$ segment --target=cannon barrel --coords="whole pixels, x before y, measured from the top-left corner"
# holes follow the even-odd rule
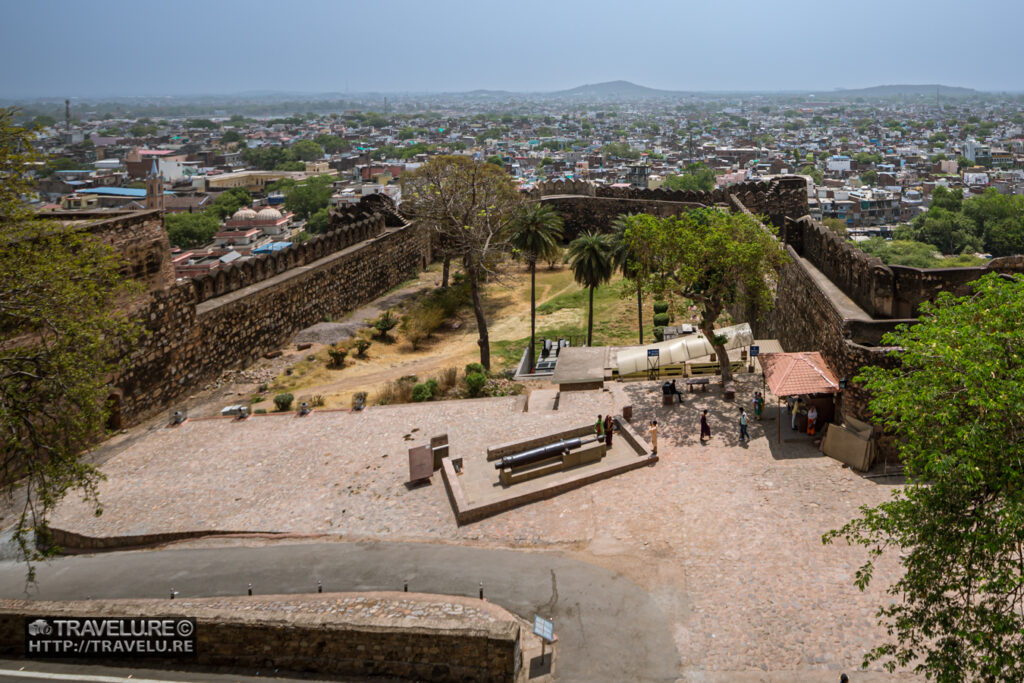
[[[566,439],[503,457],[495,465],[495,469],[524,465],[557,455],[567,450],[573,450],[585,444],[592,443],[598,440],[597,436],[590,437]]]

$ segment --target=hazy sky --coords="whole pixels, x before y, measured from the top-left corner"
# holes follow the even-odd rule
[[[232,93],[256,90],[305,92],[514,90],[549,91],[621,78],[656,88],[684,90],[767,90],[826,89],[902,83],[939,83],[988,90],[1024,91],[1024,48],[1019,32],[1024,20],[1022,0],[859,0],[675,0],[571,0],[396,0],[348,2],[341,0],[174,0],[101,0],[87,3],[68,0],[4,0],[0,33],[0,97]]]

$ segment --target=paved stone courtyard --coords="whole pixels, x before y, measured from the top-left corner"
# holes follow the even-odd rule
[[[558,412],[524,413],[515,398],[373,408],[362,413],[322,412],[301,419],[290,415],[254,417],[246,421],[196,420],[174,429],[157,429],[132,444],[102,467],[108,478],[99,489],[105,508],[100,518],[75,500],[63,504],[52,519],[55,527],[91,536],[134,535],[196,529],[340,534],[343,538],[445,542],[559,551],[620,572],[651,593],[674,624],[674,638],[685,672],[821,671],[829,681],[833,671],[856,671],[864,651],[885,636],[872,617],[898,567],[895,557],[882,558],[870,590],[861,594],[851,582],[865,555],[861,549],[820,543],[822,534],[852,518],[860,505],[881,503],[893,492],[893,480],[866,478],[821,455],[806,437],[796,435],[783,423],[784,444],[777,443],[775,419],[751,422],[749,447],[738,443],[737,404],[723,403],[717,390],[686,395],[683,406],[662,407],[658,382],[612,384],[609,391],[562,394]],[[453,455],[521,437],[576,426],[626,404],[634,405],[633,427],[644,437],[649,419],[660,421],[659,463],[458,528],[438,472],[428,486],[407,487],[407,449],[447,431]],[[702,408],[710,409],[713,439],[700,445],[697,424]],[[737,400],[749,405],[754,378],[740,376]]]

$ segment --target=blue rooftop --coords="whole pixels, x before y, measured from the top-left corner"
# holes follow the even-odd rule
[[[102,187],[98,187],[78,190],[78,194],[90,194],[134,198],[146,198],[146,190],[141,188]],[[164,191],[164,195],[172,195],[175,193]]]
[[[252,250],[252,254],[268,254],[283,250],[291,246],[292,242],[272,242]]]

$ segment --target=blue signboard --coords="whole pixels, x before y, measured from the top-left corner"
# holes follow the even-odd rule
[[[554,638],[554,630],[553,622],[535,614],[534,620],[533,633],[548,642],[553,642]]]
[[[750,347],[750,356],[751,358],[756,357],[759,355],[759,346],[753,345],[751,346]]]
[[[647,354],[648,357],[658,357],[660,354],[660,350],[656,348],[654,349],[648,349]]]

